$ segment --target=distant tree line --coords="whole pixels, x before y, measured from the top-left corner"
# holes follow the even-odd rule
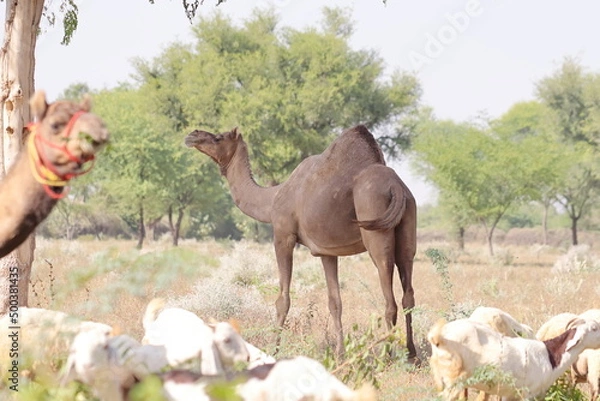
[[[93,92],[94,111],[106,120],[114,141],[92,173],[76,181],[67,200],[60,205],[40,231],[44,236],[73,238],[82,235],[136,238],[140,248],[147,237],[169,233],[175,246],[180,238],[247,238],[269,240],[271,228],[246,217],[233,205],[225,182],[214,164],[205,156],[183,146],[183,137],[193,129],[221,132],[238,126],[249,144],[256,180],[264,186],[282,182],[303,158],[321,152],[344,129],[360,123],[368,126],[375,134],[389,160],[402,154],[411,157],[420,174],[440,191],[436,213],[452,229],[460,246],[464,240],[464,232],[475,223],[485,228],[489,251],[493,255],[493,235],[499,224],[523,224],[523,220],[512,218],[523,208],[538,215],[544,233],[548,232],[547,214],[557,207],[569,217],[573,245],[578,243],[579,222],[592,217],[599,192],[600,74],[586,71],[577,60],[567,58],[553,74],[536,83],[536,100],[516,104],[498,119],[481,118],[460,122],[437,119],[434,111],[420,103],[421,89],[416,76],[399,70],[387,75],[383,61],[375,50],[354,50],[348,45],[354,29],[348,10],[324,7],[320,26],[299,30],[281,26],[273,11],[259,10],[239,27],[222,14],[201,18],[193,27],[194,43],[174,43],[153,60],[134,60],[135,78],[114,88],[94,91],[85,84],[73,84],[63,92],[63,98],[77,98],[86,92]]]
[[[93,91],[85,84],[74,84],[65,90],[62,98],[77,98],[86,92],[93,92],[94,111],[104,119],[112,134],[112,143],[91,173],[74,184],[68,198],[40,231],[44,235],[72,238],[79,235],[137,237],[140,248],[148,234],[157,228],[170,231],[175,246],[180,237],[268,238],[271,229],[244,216],[235,208],[219,171],[208,158],[183,145],[183,137],[193,129],[221,132],[238,126],[249,144],[256,180],[267,186],[283,181],[303,158],[321,152],[343,129],[362,123],[378,134],[388,153],[398,154],[407,147],[411,135],[410,124],[418,108],[420,86],[414,75],[398,71],[387,76],[382,58],[374,50],[353,50],[348,43],[354,29],[348,10],[324,8],[320,26],[298,30],[281,26],[272,10],[259,10],[240,27],[222,14],[200,19],[193,27],[194,44],[172,44],[153,60],[135,60],[135,79],[111,89]]]
[[[556,72],[536,83],[536,100],[515,104],[499,119],[479,119],[467,122],[444,121],[435,118],[432,111],[424,110],[413,141],[413,151],[418,169],[439,189],[440,203],[445,209],[460,243],[466,227],[476,222],[485,228],[490,254],[493,254],[493,234],[501,219],[525,205],[538,204],[542,215],[541,224],[546,239],[548,214],[551,208],[559,207],[569,216],[572,244],[577,246],[579,221],[583,218],[590,218],[596,207],[600,190],[600,74],[587,72],[576,60],[567,58]]]

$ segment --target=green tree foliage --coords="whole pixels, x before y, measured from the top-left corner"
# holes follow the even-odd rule
[[[547,222],[549,210],[555,202],[565,172],[568,168],[570,161],[569,155],[561,144],[555,140],[547,124],[551,111],[541,103],[536,101],[516,103],[508,111],[492,124],[494,132],[503,140],[510,141],[520,146],[528,170],[533,170],[537,172],[535,179],[529,184],[528,193],[528,199],[539,202],[543,207],[542,225],[544,244],[547,240]]]
[[[169,129],[168,120],[163,116],[150,112],[148,103],[141,92],[126,86],[109,91],[103,91],[95,95],[95,112],[102,116],[112,135],[112,145],[105,154],[104,161],[98,169],[103,173],[103,187],[107,200],[118,214],[133,227],[137,226],[138,236],[138,246],[141,247],[145,236],[144,219],[160,216],[165,213],[163,206],[163,200],[166,196],[165,182],[174,179],[170,166],[173,143],[165,139],[165,134]]]
[[[487,127],[480,127],[470,123],[459,124],[451,121],[439,121],[431,117],[420,125],[419,133],[414,142],[414,149],[420,170],[440,189],[441,199],[451,204],[450,210],[457,221],[455,225],[458,229],[470,219],[481,223],[485,230],[490,254],[493,255],[493,233],[500,220],[510,207],[516,203],[531,199],[535,196],[534,185],[544,167],[530,162],[540,150],[540,142],[531,139],[535,136],[524,136],[515,134],[511,128],[493,122]],[[495,127],[500,128],[497,133]]]
[[[114,89],[100,91],[94,94],[94,112],[102,116],[112,135],[111,145],[96,168],[76,183],[68,200],[72,213],[59,215],[67,237],[102,225],[109,216],[117,216],[127,223],[131,232],[137,232],[138,246],[142,246],[148,228],[161,219],[168,223],[175,246],[181,235],[199,238],[206,235],[237,238],[242,234],[256,238],[268,238],[270,229],[237,213],[218,170],[210,160],[183,145],[183,137],[194,128],[216,132],[240,126],[250,144],[254,171],[258,179],[267,185],[284,180],[302,159],[323,150],[334,137],[350,126],[361,123],[384,133],[388,149],[398,151],[406,147],[411,131],[392,129],[415,111],[420,93],[419,84],[413,76],[397,72],[385,80],[383,62],[373,50],[352,50],[348,43],[354,27],[347,10],[325,8],[321,27],[298,30],[282,27],[272,10],[257,10],[252,17],[239,27],[221,14],[201,19],[193,28],[197,40],[191,44],[174,43],[153,60],[134,60],[135,82],[122,84]],[[77,99],[90,90],[86,84],[78,83],[64,90],[63,98]],[[76,226],[70,222],[81,221],[73,213],[95,216]]]
[[[181,95],[181,85],[186,78],[183,71],[192,58],[189,48],[181,44],[173,44],[158,57],[151,62],[140,60],[135,61],[140,92],[149,105],[149,110],[163,117],[168,123],[168,128],[162,133],[163,141],[169,142],[169,163],[163,169],[166,174],[164,182],[164,196],[161,203],[161,208],[167,216],[170,230],[172,234],[173,244],[177,245],[180,236],[184,216],[186,211],[193,213],[197,222],[215,221],[208,229],[209,234],[218,234],[223,225],[230,225],[231,218],[219,219],[219,216],[228,216],[233,204],[226,195],[217,172],[209,163],[208,159],[198,158],[196,154],[183,146],[183,137],[189,125],[188,117],[184,111],[185,100]],[[224,236],[236,237],[237,233],[233,230]]]
[[[309,28],[303,31],[287,28],[279,29],[277,17],[270,10],[259,10],[241,26],[235,26],[232,21],[221,15],[203,19],[193,28],[197,39],[192,60],[184,67],[181,96],[186,99],[184,110],[192,127],[218,131],[239,126],[250,144],[256,176],[268,183],[282,182],[300,161],[309,155],[321,152],[332,139],[344,129],[361,122],[372,128],[378,128],[406,114],[416,103],[420,90],[414,77],[397,72],[391,80],[383,80],[383,62],[374,51],[351,49],[348,42],[352,24],[344,10],[326,9],[321,29]]]
[[[169,161],[174,180],[166,181],[167,209],[172,212],[172,221],[181,221],[181,210],[189,207],[194,215],[195,224],[217,214],[209,211],[210,207],[196,208],[197,204],[216,205],[211,208],[231,217],[213,226],[215,232],[235,221],[237,226],[247,234],[261,239],[267,231],[255,222],[231,213],[232,203],[220,180],[214,179],[217,170],[209,159],[181,146],[183,136],[195,128],[218,132],[239,126],[250,144],[254,172],[258,179],[268,185],[283,181],[302,159],[323,150],[334,137],[344,129],[361,122],[373,128],[390,126],[414,112],[421,91],[414,76],[397,72],[388,80],[383,79],[383,62],[374,51],[354,50],[347,44],[353,29],[347,10],[325,8],[321,27],[301,31],[277,26],[279,22],[272,10],[256,10],[252,17],[239,27],[221,14],[201,19],[193,28],[196,40],[193,45],[173,44],[152,61],[136,60],[137,84],[151,111],[167,119],[170,127],[163,135],[178,146]],[[405,146],[409,132],[403,130],[404,140],[391,129],[386,129],[389,149]],[[226,200],[216,194],[222,192]]]
[[[567,58],[555,73],[540,81],[537,86],[537,95],[545,105],[552,110],[548,123],[557,141],[561,145],[565,159],[569,161],[568,165],[565,169],[556,198],[566,211],[571,219],[572,242],[575,246],[578,242],[577,232],[579,219],[589,211],[594,197],[598,195],[598,190],[600,183],[600,173],[598,159],[598,141],[600,128],[598,124],[600,113],[600,87],[598,74],[586,73],[580,63],[573,59]]]

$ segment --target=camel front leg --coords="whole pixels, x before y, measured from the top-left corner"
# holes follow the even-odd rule
[[[280,332],[277,339],[277,348],[278,350],[281,340],[281,331],[283,328],[291,305],[290,296],[290,289],[293,266],[293,251],[295,242],[285,238],[283,239],[275,235],[275,250],[279,276],[280,289],[278,297],[276,301],[277,321],[280,328]]]
[[[336,353],[337,357],[342,357],[344,353],[343,331],[341,318],[342,314],[342,305],[338,275],[338,258],[334,256],[323,256],[321,258],[325,274],[328,293],[328,304],[330,313],[333,319],[336,338]]]

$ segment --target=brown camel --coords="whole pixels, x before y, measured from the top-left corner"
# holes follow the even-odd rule
[[[398,307],[393,292],[394,264],[398,267],[403,290],[402,305],[405,311],[407,346],[410,359],[417,356],[412,334],[411,311],[415,304],[412,283],[413,260],[416,250],[416,203],[410,191],[394,171],[386,165],[380,148],[366,127],[360,125],[345,131],[321,154],[308,157],[299,164],[285,183],[270,187],[261,187],[252,178],[247,146],[237,129],[218,135],[196,130],[185,137],[185,144],[207,154],[217,163],[228,182],[235,204],[247,215],[259,221],[273,224],[274,244],[279,273],[280,291],[276,304],[278,324],[283,326],[290,307],[290,288],[294,247],[297,242],[308,247],[313,255],[321,257],[328,289],[329,307],[336,329],[336,351],[340,356],[344,350],[341,318],[342,308],[338,278],[338,256],[352,255],[368,251],[378,270],[380,282],[386,304],[385,318],[389,328],[396,324]]]
[[[109,134],[102,120],[90,112],[90,102],[88,97],[80,104],[64,101],[58,101],[48,105],[44,91],[37,91],[30,100],[31,111],[37,122],[28,126],[30,132],[27,138],[27,143],[16,157],[14,163],[0,183],[0,257],[4,257],[22,243],[49,214],[58,200],[66,195],[65,188],[70,179],[89,171],[95,154],[108,140]]]

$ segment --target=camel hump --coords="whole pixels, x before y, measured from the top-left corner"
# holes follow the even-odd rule
[[[323,156],[331,163],[336,164],[344,164],[351,160],[351,165],[355,168],[360,168],[373,163],[380,164],[385,164],[385,161],[382,150],[372,134],[365,125],[358,125],[343,131],[341,135],[334,140],[327,149],[323,152]]]

